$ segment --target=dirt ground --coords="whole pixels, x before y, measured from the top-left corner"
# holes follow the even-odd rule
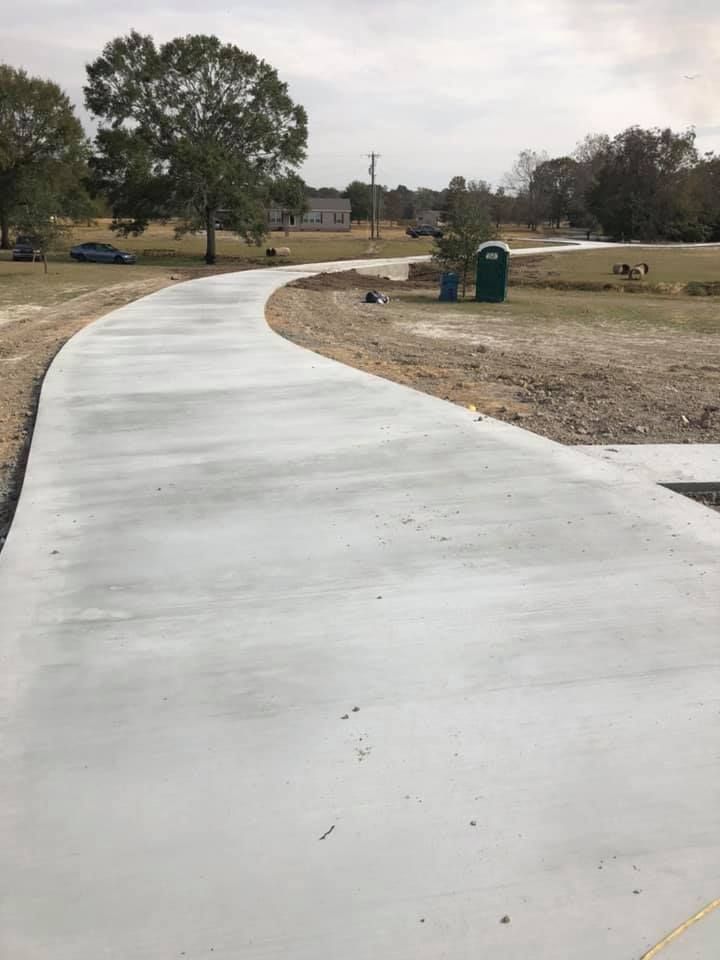
[[[15,509],[34,423],[40,387],[46,370],[56,353],[72,335],[95,319],[124,304],[179,281],[206,274],[207,270],[195,271],[191,269],[139,271],[93,265],[85,271],[64,270],[45,279],[42,274],[31,275],[32,265],[7,265],[7,274],[0,277],[0,295],[0,545],[1,549]],[[21,273],[8,271],[11,266],[29,269]]]
[[[720,310],[708,299],[547,290],[522,286],[512,289],[508,303],[499,305],[474,303],[440,304],[437,300],[437,280],[429,274],[404,283],[371,279],[348,272],[297,281],[276,293],[268,304],[268,321],[277,332],[313,351],[504,420],[517,422],[527,429],[564,443],[720,442]],[[363,303],[364,293],[373,286],[390,294],[391,302],[384,306]]]

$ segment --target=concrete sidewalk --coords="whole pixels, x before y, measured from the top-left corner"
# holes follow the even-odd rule
[[[697,483],[720,484],[720,444],[710,443],[668,443],[664,444],[633,444],[578,445],[577,449],[588,455],[611,462],[637,476],[654,483]]]
[[[289,272],[269,269],[180,284],[121,309],[77,335],[60,353],[46,378],[23,496],[0,563],[2,742],[0,750],[0,955],[11,960],[209,960],[439,960],[561,960],[632,960],[720,893],[720,686],[719,519],[716,513],[571,449],[301,350],[266,328],[262,304]],[[666,954],[688,960],[699,942],[720,952],[720,917],[711,917]]]

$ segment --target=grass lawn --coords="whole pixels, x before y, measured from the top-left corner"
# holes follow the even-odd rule
[[[441,311],[445,321],[455,314],[458,322],[465,324],[474,317],[484,323],[501,325],[505,335],[511,330],[530,333],[541,330],[551,337],[553,328],[564,329],[570,324],[579,331],[584,327],[591,336],[602,335],[603,329],[625,330],[631,333],[647,333],[658,327],[679,333],[720,335],[720,314],[712,298],[694,298],[640,293],[632,296],[612,291],[602,293],[583,291],[540,290],[525,286],[510,287],[507,301],[501,304],[479,303],[471,299],[453,304],[438,304],[436,292],[428,293],[393,289],[393,300],[410,305],[430,316]]]
[[[154,280],[168,274],[168,267],[122,266],[98,264],[84,264],[66,261],[49,262],[47,275],[41,263],[14,263],[4,259],[0,263],[0,321],[14,318],[15,313],[29,307],[32,312],[41,307],[53,306],[98,290],[102,290],[115,285]]]
[[[350,232],[336,233],[293,233],[288,237],[278,230],[269,234],[261,246],[250,246],[229,231],[217,231],[217,252],[219,264],[239,263],[245,266],[261,266],[292,263],[308,263],[361,258],[389,258],[431,254],[433,245],[432,238],[409,238],[402,226],[381,225],[381,239],[370,241],[368,224],[354,225]],[[78,225],[48,257],[52,263],[67,262],[69,248],[78,242],[108,242],[138,255],[140,265],[149,267],[198,266],[202,265],[205,249],[205,234],[201,232],[176,239],[173,224],[152,223],[140,237],[115,237],[109,226],[110,220],[99,220],[89,226]],[[542,246],[537,237],[508,227],[508,242],[515,247]],[[289,246],[292,253],[289,258],[268,260],[264,253],[268,246]],[[8,251],[0,254],[0,263],[11,258]]]
[[[412,239],[406,235],[403,227],[387,227],[382,229],[380,241],[369,241],[367,226],[354,226],[350,233],[294,233],[287,237],[281,232],[271,232],[261,246],[249,246],[240,238],[228,231],[217,231],[217,248],[218,262],[239,261],[253,266],[270,264],[317,262],[368,257],[398,257],[427,254],[431,250],[432,240],[424,238]],[[205,251],[205,234],[201,232],[175,239],[173,224],[152,223],[141,236],[124,238],[115,236],[109,228],[110,220],[100,220],[90,226],[76,226],[71,235],[52,256],[53,260],[65,260],[70,246],[76,243],[95,241],[108,242],[138,255],[140,263],[147,266],[200,265]],[[291,250],[291,257],[267,261],[265,251],[268,246],[288,246]]]
[[[657,247],[619,246],[606,250],[567,252],[515,260],[511,267],[511,278],[540,284],[558,282],[605,283],[624,282],[624,278],[612,274],[613,263],[627,263],[632,265],[643,261],[651,267],[646,281],[632,283],[641,290],[645,284],[685,284],[689,282],[709,283],[720,282],[720,248],[678,249],[665,249]]]

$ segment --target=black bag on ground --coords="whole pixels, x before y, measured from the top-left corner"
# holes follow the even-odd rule
[[[365,297],[365,303],[389,303],[389,297],[376,290],[368,292]]]

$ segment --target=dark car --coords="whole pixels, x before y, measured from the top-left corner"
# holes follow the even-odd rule
[[[40,258],[41,254],[39,242],[35,238],[26,236],[19,236],[16,240],[12,253],[12,261],[33,261]]]
[[[70,257],[76,261],[87,262],[125,264],[136,264],[136,255],[119,249],[110,244],[102,243],[86,242],[72,247],[70,251]]]
[[[423,224],[415,227],[408,227],[406,231],[407,235],[413,238],[424,237],[443,238],[443,232],[438,228],[429,224]]]

